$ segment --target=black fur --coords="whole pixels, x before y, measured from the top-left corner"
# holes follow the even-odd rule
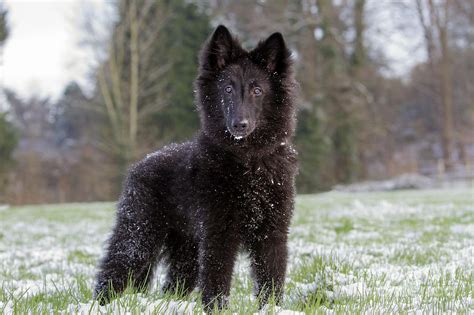
[[[199,75],[196,81],[198,107],[202,128],[193,141],[168,146],[150,155],[131,168],[118,206],[116,223],[105,256],[100,265],[94,295],[104,303],[110,300],[110,288],[119,293],[128,285],[143,289],[148,286],[156,263],[163,257],[169,265],[164,291],[174,291],[177,284],[187,292],[200,286],[204,305],[223,307],[230,290],[232,272],[238,249],[243,248],[249,252],[256,293],[264,304],[273,291],[278,302],[282,295],[287,261],[287,237],[294,204],[294,180],[297,170],[296,153],[291,144],[295,122],[293,95],[296,85],[292,75],[290,54],[280,33],[273,34],[250,52],[245,51],[224,26],[219,26],[202,49]]]

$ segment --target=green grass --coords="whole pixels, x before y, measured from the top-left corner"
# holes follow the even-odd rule
[[[285,309],[308,314],[333,313],[474,313],[474,253],[474,191],[470,188],[449,190],[405,191],[374,193],[331,193],[299,196],[290,234],[289,257],[285,296],[280,310],[271,303],[263,313],[276,314]],[[114,208],[113,203],[95,203],[14,207],[0,211],[0,313],[29,314],[124,313],[177,314],[201,313],[199,291],[187,296],[176,294],[162,295],[158,287],[163,280],[163,266],[158,269],[156,283],[148,293],[136,294],[130,290],[107,306],[99,307],[92,299],[92,289],[96,265],[113,222]],[[240,255],[236,265],[229,306],[222,314],[250,314],[258,312],[257,302],[252,297],[252,284],[245,255]]]

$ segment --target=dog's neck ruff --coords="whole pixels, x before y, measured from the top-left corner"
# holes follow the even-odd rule
[[[258,160],[274,154],[286,146],[291,146],[291,142],[289,138],[283,139],[273,139],[263,144],[253,143],[248,141],[248,137],[237,139],[230,135],[223,140],[218,140],[212,135],[208,135],[202,129],[197,138],[200,145],[207,147],[213,152],[229,153],[245,164],[250,160]]]

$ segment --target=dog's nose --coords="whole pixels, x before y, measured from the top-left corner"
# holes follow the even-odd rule
[[[241,132],[246,130],[249,124],[247,119],[242,119],[244,120],[238,120],[233,122],[233,127],[235,131]]]

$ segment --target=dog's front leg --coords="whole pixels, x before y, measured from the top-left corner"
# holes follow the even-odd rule
[[[230,290],[233,268],[239,244],[237,234],[222,226],[213,225],[219,230],[215,231],[208,229],[200,244],[199,262],[200,268],[199,273],[200,285],[202,292],[202,301],[203,305],[207,311],[211,311],[216,306],[220,309],[226,306]]]
[[[261,306],[267,303],[270,296],[273,295],[277,304],[281,302],[283,292],[287,261],[287,233],[280,231],[268,232],[268,235],[263,235],[251,245],[250,252],[252,273],[255,283],[255,292],[260,301]]]

